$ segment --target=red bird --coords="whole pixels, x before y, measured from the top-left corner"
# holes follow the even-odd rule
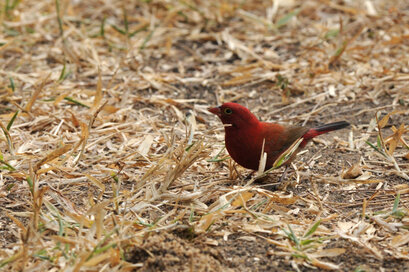
[[[279,156],[284,152],[296,141],[302,137],[303,139],[299,146],[297,151],[293,153],[292,157],[285,163],[286,167],[295,157],[297,152],[300,150],[313,138],[319,135],[335,130],[341,129],[350,126],[348,122],[342,121],[323,125],[315,128],[311,128],[299,126],[286,126],[274,123],[261,122],[245,107],[238,103],[225,103],[219,107],[209,108],[209,111],[219,117],[225,126],[225,145],[230,156],[240,165],[246,168],[254,170],[258,170],[264,140],[264,152],[267,153],[267,158],[265,170],[271,168]]]

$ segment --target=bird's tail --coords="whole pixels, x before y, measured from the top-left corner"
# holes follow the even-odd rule
[[[322,134],[332,131],[337,130],[348,127],[350,125],[348,122],[344,121],[338,121],[340,122],[336,122],[323,125],[315,128],[312,128],[302,137],[306,140],[310,139]]]

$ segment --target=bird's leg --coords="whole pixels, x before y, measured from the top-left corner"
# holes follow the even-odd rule
[[[279,183],[280,185],[285,178],[289,167],[289,166],[290,165],[286,164],[285,167],[284,171],[280,178],[279,179]]]
[[[250,180],[252,176],[256,171],[254,171],[250,172],[247,176],[245,176],[244,180],[246,181]]]
[[[288,163],[285,167],[284,171],[278,182],[277,188],[280,190],[281,190],[285,191],[290,182],[290,181],[285,182],[285,178],[289,167],[289,165]]]

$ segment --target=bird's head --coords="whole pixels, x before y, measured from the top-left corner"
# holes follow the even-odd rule
[[[225,103],[218,107],[211,108],[207,109],[212,113],[218,116],[221,120],[223,124],[231,126],[237,128],[242,128],[258,124],[259,122],[256,116],[250,112],[247,108],[241,105],[236,103],[229,102]]]

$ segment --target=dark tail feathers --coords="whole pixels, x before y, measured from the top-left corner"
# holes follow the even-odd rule
[[[311,128],[303,137],[304,139],[308,141],[308,140],[313,138],[319,135],[332,131],[341,129],[349,126],[350,125],[348,122],[344,121],[339,121],[341,122],[336,122],[323,125],[315,128]]]
[[[335,130],[337,130],[348,127],[350,125],[348,122],[344,121],[338,121],[340,122],[336,122],[323,125],[312,129],[318,132],[323,132],[318,134],[320,134]]]

